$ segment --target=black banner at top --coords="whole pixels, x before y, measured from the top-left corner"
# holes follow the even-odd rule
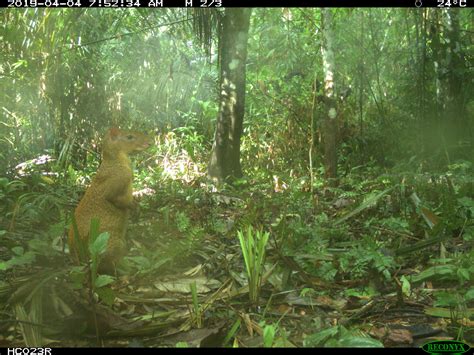
[[[361,7],[400,7],[423,8],[427,7],[448,8],[464,8],[471,7],[474,0],[0,0],[1,6],[15,8],[39,7],[44,8],[57,8],[61,7],[78,8],[98,7],[103,8],[132,8],[137,7],[160,8],[179,7],[210,8],[233,7],[329,7],[338,8]]]

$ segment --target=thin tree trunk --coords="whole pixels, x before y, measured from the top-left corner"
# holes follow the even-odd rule
[[[335,82],[334,78],[335,72],[335,66],[333,42],[332,14],[330,9],[322,9],[323,33],[324,40],[321,48],[322,52],[324,79],[324,91],[326,107],[326,113],[323,119],[322,128],[323,132],[324,152],[324,160],[327,178],[334,179],[337,177],[337,148],[336,144],[337,130],[336,118],[338,113],[336,105],[335,94]]]
[[[386,116],[385,107],[384,109],[383,91],[380,79],[381,73],[380,75],[379,62],[378,58],[382,54],[378,48],[378,42],[375,37],[376,37],[376,33],[374,31],[375,25],[373,22],[372,14],[369,10],[369,17],[368,15],[369,23],[369,27],[371,35],[371,43],[373,48],[374,60],[373,62],[375,70],[377,89],[379,99],[376,103],[379,111],[381,121],[384,123],[386,119],[385,114]],[[375,98],[375,93],[374,96]]]
[[[360,12],[360,31],[359,46],[360,50],[359,57],[358,74],[359,96],[358,105],[359,103],[359,117],[360,133],[363,137],[363,104],[364,82],[363,84],[364,76],[364,44],[365,22],[364,24],[365,17],[362,9]]]
[[[418,68],[417,91],[419,93],[418,102],[418,110],[417,117],[419,117],[419,125],[423,140],[423,151],[429,153],[433,152],[430,146],[430,126],[433,124],[427,118],[425,106],[426,90],[425,80],[426,74],[426,59],[427,54],[426,50],[427,42],[427,23],[426,19],[427,13],[427,9],[423,9],[415,13],[415,20],[417,31],[417,56],[416,63]]]
[[[221,54],[220,69],[220,103],[214,143],[208,170],[209,177],[222,181],[229,177],[242,177],[242,170],[240,160],[240,141],[243,128],[243,122],[245,103],[245,93],[247,46],[247,42],[251,10],[246,8],[236,8],[234,9],[226,9],[222,26],[222,33],[219,45]]]

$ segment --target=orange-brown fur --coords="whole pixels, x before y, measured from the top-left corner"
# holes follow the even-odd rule
[[[132,189],[133,174],[129,154],[144,150],[150,146],[149,139],[145,134],[133,131],[121,130],[117,128],[111,128],[106,134],[102,141],[102,161],[96,175],[76,209],[74,214],[80,238],[88,241],[91,218],[98,218],[100,223],[100,232],[106,231],[110,233],[107,251],[102,258],[100,269],[107,272],[113,271],[116,263],[125,255],[126,247],[125,237],[128,220],[129,212],[135,205]],[[71,251],[77,258],[77,252],[74,241],[74,229],[71,225],[68,239]]]

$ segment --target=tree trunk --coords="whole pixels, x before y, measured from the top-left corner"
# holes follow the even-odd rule
[[[242,171],[240,160],[240,141],[243,128],[243,121],[245,102],[245,93],[247,46],[247,42],[251,10],[246,8],[236,8],[234,9],[226,9],[223,21],[221,36],[219,43],[221,56],[220,65],[220,103],[214,142],[208,169],[209,177],[222,181],[229,177],[242,177]]]
[[[330,9],[326,8],[322,10],[323,34],[324,40],[321,48],[322,54],[324,77],[324,89],[326,114],[324,116],[322,125],[324,154],[324,161],[326,172],[326,177],[332,179],[337,178],[337,148],[336,144],[337,130],[336,118],[338,113],[336,105],[335,94],[335,83],[334,79],[335,69],[335,65],[333,47],[333,39],[332,16]]]

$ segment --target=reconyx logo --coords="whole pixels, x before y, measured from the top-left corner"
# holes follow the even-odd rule
[[[457,341],[435,341],[424,344],[421,348],[426,352],[432,354],[462,354],[466,352],[470,349],[470,346],[464,343]]]

